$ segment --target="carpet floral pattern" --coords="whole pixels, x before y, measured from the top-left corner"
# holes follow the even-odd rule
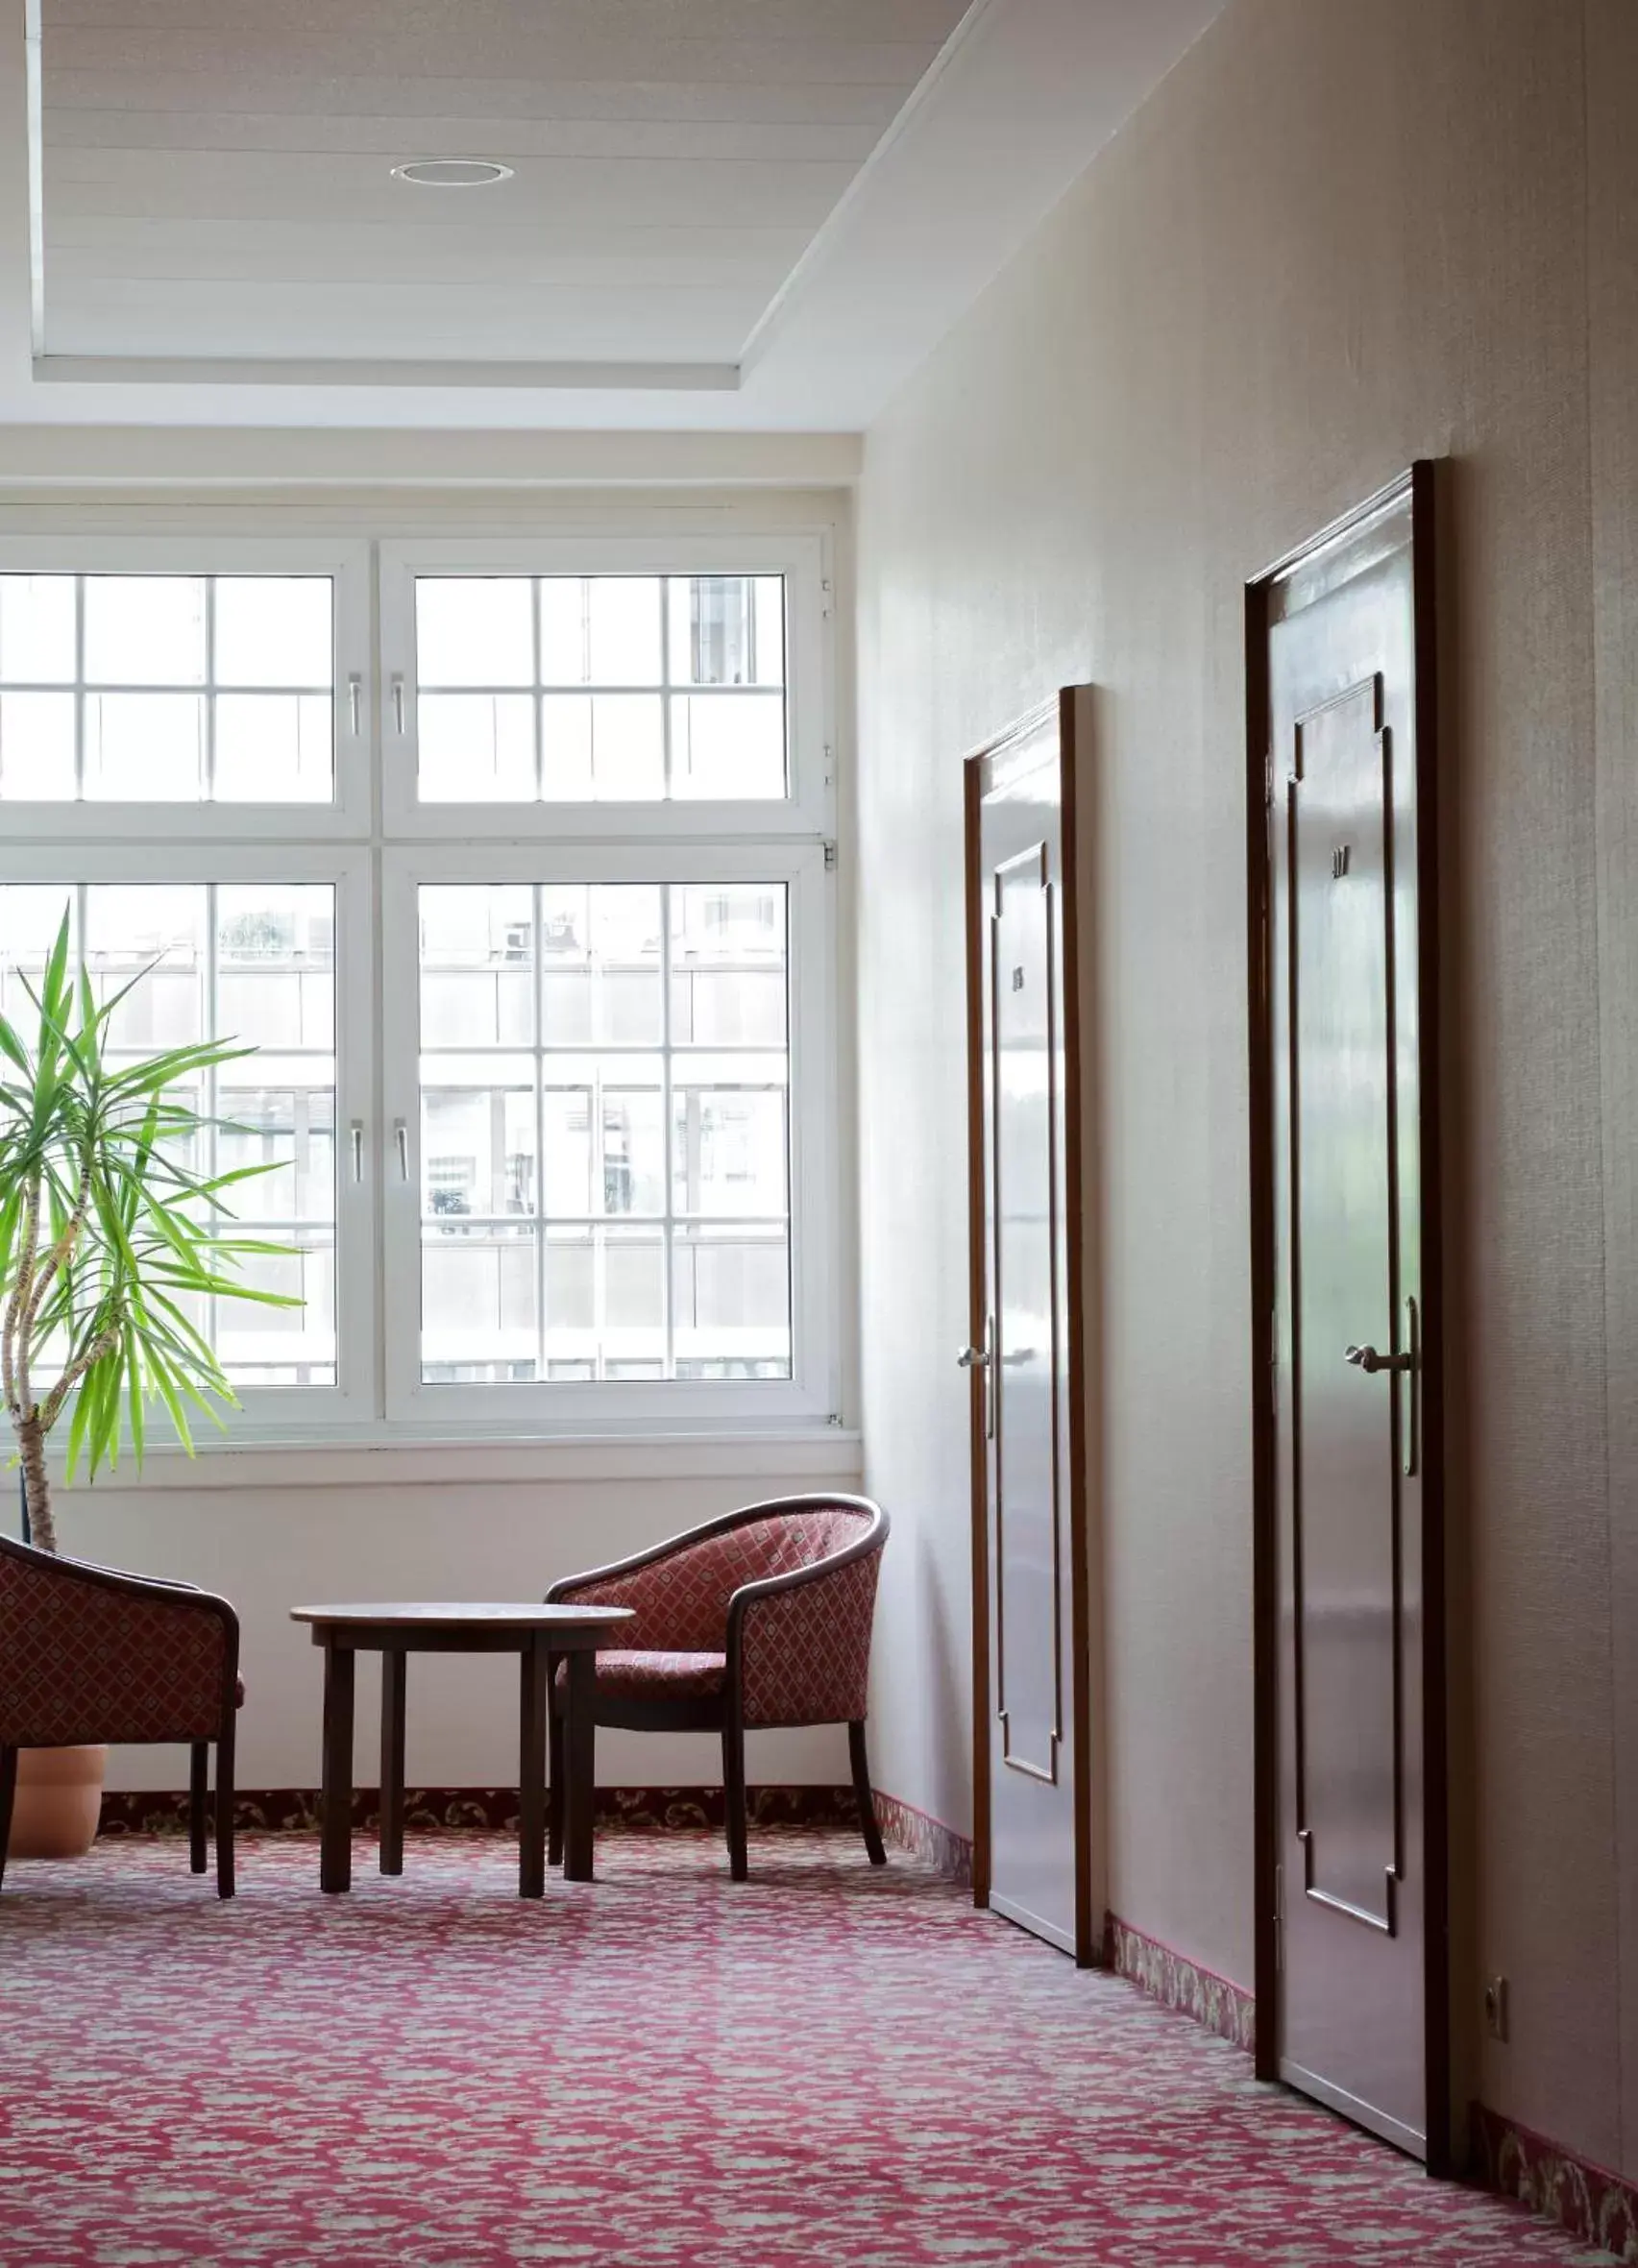
[[[607,1834],[593,1886],[551,1881],[541,1904],[517,1900],[515,1848],[496,1835],[412,1839],[403,1879],[381,1881],[361,1845],[351,1898],[322,1899],[312,1840],[253,1837],[243,1851],[238,1900],[220,1905],[171,1838],[106,1840],[75,1866],[14,1866],[0,1895],[0,2257],[8,2268],[501,2268],[544,2261],[633,2268],[1498,2268],[1601,2258],[1507,2201],[1441,2183],[1316,2108],[1255,2083],[1246,2055],[1108,1974],[1083,1974],[903,1855],[873,1870],[848,1835],[770,1832],[751,1844],[752,1880],[733,1886],[715,1837]]]

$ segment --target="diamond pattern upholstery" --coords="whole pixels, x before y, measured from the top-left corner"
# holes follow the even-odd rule
[[[215,1740],[221,1733],[228,1629],[220,1604],[202,1596],[198,1603],[100,1581],[74,1561],[0,1549],[0,1746],[49,1746],[84,1744]]]
[[[830,1575],[749,1602],[745,1611],[742,1641],[744,1720],[747,1727],[791,1726],[862,1720],[866,1718],[872,1621],[881,1554],[879,1549],[847,1564]]]
[[[731,1598],[743,1586],[815,1567],[861,1540],[873,1515],[853,1505],[822,1504],[795,1509],[780,1505],[735,1527],[682,1538],[675,1548],[635,1569],[555,1583],[552,1599],[629,1606],[635,1619],[620,1632],[631,1651],[599,1653],[599,1689],[657,1698],[721,1691],[721,1682],[701,1684],[700,1662],[722,1660]],[[862,1720],[865,1713],[879,1549],[835,1571],[746,1605],[743,1638],[744,1721],[748,1727]],[[642,1659],[642,1671],[618,1666]]]

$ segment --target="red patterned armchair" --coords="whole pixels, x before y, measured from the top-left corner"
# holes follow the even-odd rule
[[[18,1750],[99,1744],[187,1743],[191,1745],[190,1851],[193,1872],[206,1871],[208,1747],[216,1743],[216,1872],[219,1896],[233,1896],[234,1713],[243,1696],[237,1674],[238,1617],[227,1600],[186,1585],[128,1574],[60,1557],[0,1535],[0,1882],[12,1819]]]
[[[620,1629],[621,1647],[598,1654],[596,1722],[612,1728],[721,1731],[731,1872],[735,1881],[746,1878],[745,1731],[846,1721],[861,1824],[871,1863],[886,1864],[868,1779],[865,1723],[873,1609],[880,1561],[890,1525],[886,1511],[864,1498],[818,1494],[783,1499],[735,1511],[623,1562],[558,1581],[546,1601],[618,1604],[635,1609],[634,1620]],[[562,1669],[552,1678],[550,1848],[554,1861],[561,1853],[560,1792],[563,1786]]]

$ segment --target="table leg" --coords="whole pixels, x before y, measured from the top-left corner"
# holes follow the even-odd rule
[[[405,1744],[406,1651],[395,1647],[382,1652],[379,1867],[382,1874],[397,1876],[403,1873]]]
[[[595,1799],[596,1653],[590,1647],[568,1652],[565,1740],[564,1807],[565,1817],[565,1880],[589,1881],[594,1879],[593,1835]]]
[[[321,1845],[321,1890],[343,1893],[350,1889],[354,1683],[355,1655],[351,1646],[325,1644],[325,1671]]]
[[[519,1895],[529,1899],[544,1896],[546,1863],[546,1794],[548,1686],[549,1659],[544,1633],[521,1648],[520,1782],[520,1856]]]

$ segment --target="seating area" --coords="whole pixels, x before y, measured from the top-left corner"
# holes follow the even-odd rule
[[[745,1507],[611,1567],[561,1579],[546,1593],[547,1609],[615,1609],[577,1651],[563,1655],[567,1630],[525,1607],[480,1602],[293,1609],[326,1642],[326,1890],[350,1888],[354,1651],[365,1645],[383,1653],[381,1871],[403,1870],[406,1656],[412,1648],[493,1650],[523,1645],[525,1733],[519,1797],[526,1894],[541,1894],[527,1847],[545,1817],[544,1746],[528,1739],[530,1709],[550,1714],[550,1863],[563,1864],[570,1755],[579,1746],[579,1805],[590,1835],[597,1724],[656,1731],[711,1728],[721,1736],[729,1865],[736,1882],[747,1878],[746,1732],[845,1723],[862,1833],[872,1864],[886,1864],[868,1775],[865,1736],[873,1607],[889,1516],[865,1498],[805,1496]],[[230,1602],[192,1588],[99,1569],[0,1537],[0,1889],[12,1818],[19,1752],[87,1744],[190,1744],[189,1841],[193,1871],[206,1871],[208,1764],[214,1748],[217,1894],[233,1896],[235,1718],[246,1697],[237,1671],[240,1624]],[[346,1711],[336,1729],[337,1657],[345,1673]],[[589,1879],[589,1852],[573,1870]],[[577,1703],[584,1731],[571,1740]]]

